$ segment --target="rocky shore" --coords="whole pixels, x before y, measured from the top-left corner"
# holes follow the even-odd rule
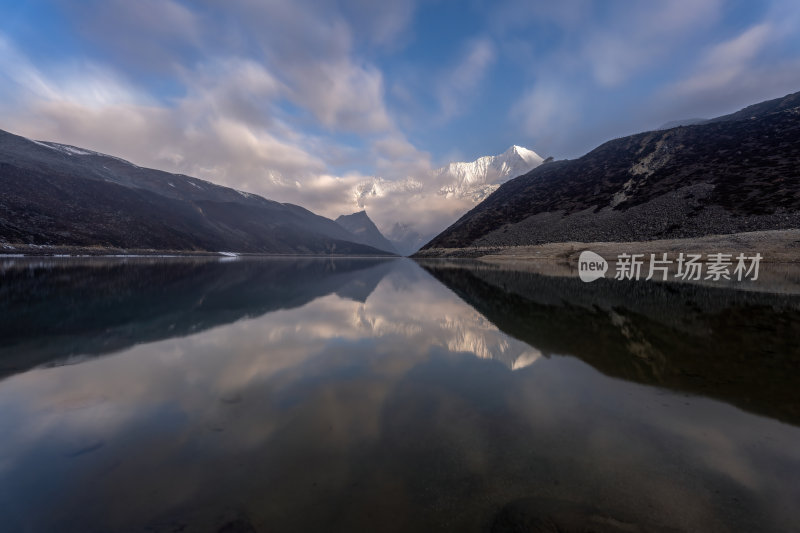
[[[535,245],[509,246],[497,245],[472,246],[461,248],[434,248],[421,250],[414,255],[415,258],[478,258],[495,261],[555,260],[575,263],[582,250],[590,250],[604,257],[611,257],[623,253],[697,253],[701,254],[718,253],[761,253],[764,262],[775,263],[800,263],[800,229],[785,229],[747,232],[689,238],[632,241],[622,242],[597,241],[589,242],[572,241],[566,242],[552,242]]]

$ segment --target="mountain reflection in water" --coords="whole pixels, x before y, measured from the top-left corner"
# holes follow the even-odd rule
[[[0,516],[7,531],[632,531],[789,531],[800,522],[800,417],[799,378],[800,298],[681,285],[597,283],[506,271],[495,267],[401,260],[285,258],[230,261],[171,259],[1,262],[0,313]]]

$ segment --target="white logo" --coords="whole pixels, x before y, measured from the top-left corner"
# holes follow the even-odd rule
[[[604,276],[608,268],[608,264],[603,257],[591,251],[586,250],[580,253],[578,262],[579,274],[580,279],[585,282],[591,282]]]

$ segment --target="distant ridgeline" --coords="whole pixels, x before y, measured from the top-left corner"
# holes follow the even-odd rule
[[[34,141],[0,130],[0,252],[14,251],[14,244],[139,249],[284,254],[335,254],[386,255],[390,253],[367,245],[339,224],[296,205],[279,203],[251,194],[183,175],[143,168],[118,158],[63,144]]]
[[[424,247],[417,255],[433,255],[450,248],[532,245],[550,242],[637,241],[667,238],[681,238],[800,227],[800,92],[751,106],[735,113],[696,124],[642,133],[610,141],[577,159],[550,162],[506,183]]]

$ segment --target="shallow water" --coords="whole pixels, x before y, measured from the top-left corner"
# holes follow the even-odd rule
[[[14,261],[0,264],[0,530],[17,532],[196,531],[797,531],[800,519],[800,297],[685,285],[601,280],[592,284],[481,265],[370,259],[115,260]]]

